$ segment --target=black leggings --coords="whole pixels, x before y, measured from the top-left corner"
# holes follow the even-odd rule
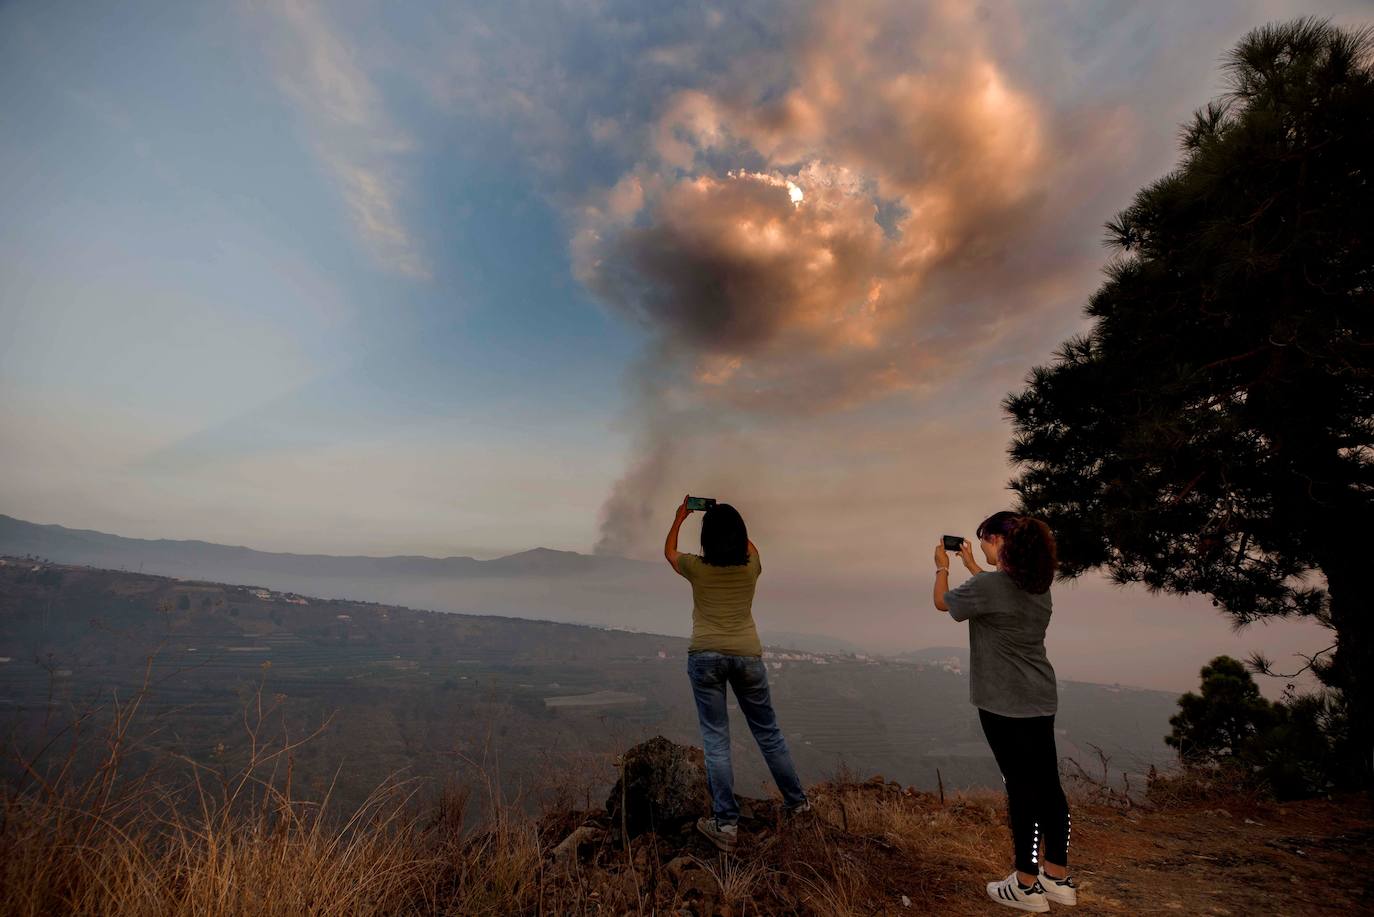
[[[983,730],[1003,776],[1008,796],[1008,810],[1013,839],[1016,870],[1035,875],[1040,867],[1040,849],[1043,841],[1044,859],[1066,867],[1070,832],[1070,813],[1059,779],[1058,760],[1054,737],[1054,716],[1015,718],[994,714],[980,708],[979,715]]]

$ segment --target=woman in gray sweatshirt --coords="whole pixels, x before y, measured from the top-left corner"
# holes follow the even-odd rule
[[[948,581],[950,558],[942,543],[935,550],[934,605],[956,621],[968,622],[970,650],[970,697],[1005,781],[1013,840],[1015,871],[1005,879],[987,884],[988,895],[996,902],[1021,910],[1048,911],[1050,902],[1068,905],[1077,903],[1076,888],[1066,869],[1071,817],[1060,782],[1054,732],[1057,697],[1056,677],[1043,644],[1052,613],[1050,589],[1058,563],[1054,535],[1041,519],[1005,511],[990,516],[976,528],[979,545],[992,570],[983,570],[974,559],[970,542],[964,540],[959,554],[972,577],[951,591]]]

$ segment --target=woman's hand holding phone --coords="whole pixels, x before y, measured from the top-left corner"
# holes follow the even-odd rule
[[[981,567],[979,567],[973,556],[971,543],[966,539],[962,544],[959,553],[962,561],[970,573],[976,573],[983,572]]]
[[[972,551],[972,544],[967,539],[963,539],[958,550],[958,554],[965,567],[972,573],[984,572],[974,559]],[[948,569],[949,563],[949,552],[943,539],[936,547],[934,556],[937,568],[943,568]]]

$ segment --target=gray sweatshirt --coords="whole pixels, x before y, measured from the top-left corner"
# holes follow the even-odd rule
[[[1051,716],[1057,712],[1057,690],[1055,673],[1046,655],[1044,640],[1052,609],[1050,592],[1037,595],[1022,590],[1008,575],[1000,571],[983,571],[943,595],[953,621],[968,621],[970,650],[970,701],[978,708],[1007,717]]]

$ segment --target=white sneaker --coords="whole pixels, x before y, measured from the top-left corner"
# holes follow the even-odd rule
[[[1069,906],[1077,905],[1077,897],[1076,886],[1071,876],[1062,879],[1058,879],[1048,876],[1041,867],[1038,879],[1047,898],[1054,903]]]
[[[1022,910],[1034,912],[1049,912],[1050,906],[1044,889],[1038,880],[1028,889],[1021,887],[1015,870],[1007,878],[998,882],[987,883],[986,888],[989,897],[999,904]]]

